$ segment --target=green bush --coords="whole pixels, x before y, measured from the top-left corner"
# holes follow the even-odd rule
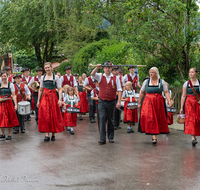
[[[102,50],[102,49],[105,45],[109,45],[108,46],[116,43],[116,41],[114,40],[103,39],[103,40],[98,41],[87,45],[79,50],[79,52],[75,55],[73,63],[72,71],[79,74],[86,73],[88,75],[90,71],[90,69],[88,69],[88,66],[91,60],[94,59],[97,52]]]

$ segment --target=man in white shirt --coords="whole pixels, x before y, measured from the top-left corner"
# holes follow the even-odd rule
[[[101,64],[98,64],[96,68],[92,71],[91,75],[98,81],[99,85],[99,101],[98,108],[100,119],[100,140],[98,143],[101,145],[106,144],[106,122],[107,124],[107,130],[108,138],[110,143],[114,143],[114,117],[113,119],[114,113],[115,105],[119,108],[121,107],[121,101],[122,91],[120,82],[119,78],[112,74],[112,70],[113,64],[108,61],[106,61],[103,65],[104,74],[96,72],[103,66]],[[118,92],[118,99],[117,106],[116,104],[116,92]]]

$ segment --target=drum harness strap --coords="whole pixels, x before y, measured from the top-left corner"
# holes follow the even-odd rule
[[[18,90],[19,90],[23,100],[23,97],[24,99],[25,94],[23,95],[21,91],[21,88],[16,84]]]

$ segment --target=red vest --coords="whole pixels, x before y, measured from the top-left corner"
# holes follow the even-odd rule
[[[116,84],[117,86],[116,81],[116,77],[114,74],[111,78],[108,84],[107,85],[106,77],[102,75],[101,82],[99,84],[99,98],[101,98],[103,100],[112,101],[110,100],[115,100],[116,98],[117,87]]]
[[[17,86],[16,85],[15,83],[14,85],[15,89],[15,93],[17,101],[17,103],[22,101],[23,99],[25,101],[26,100],[25,89],[25,83],[21,83],[20,85],[20,89],[22,90],[18,90]],[[23,98],[22,100],[22,96],[24,96]],[[19,92],[21,91],[21,93]]]
[[[99,93],[100,92],[96,90],[96,88],[93,89],[94,95],[94,97],[98,97]],[[96,104],[98,104],[98,101],[96,99]]]
[[[132,79],[128,73],[127,75],[128,81],[131,81],[133,84],[133,88],[136,92],[137,90],[138,77],[136,75],[132,81]]]
[[[28,84],[29,83],[32,77],[29,76],[29,78],[28,82],[26,81],[25,77],[22,78],[22,82],[23,82],[28,85],[27,82]]]
[[[13,76],[12,75],[8,77],[8,82],[12,83],[12,80]]]
[[[89,84],[88,85],[92,87],[94,89],[96,86],[93,82],[91,77],[88,77],[88,80]],[[87,90],[88,93],[92,92],[88,90]]]
[[[40,86],[40,83],[37,77],[35,75],[34,80],[35,82],[36,80],[39,84]],[[38,92],[32,92],[32,94],[37,95],[38,95]]]
[[[66,75],[63,75],[63,85],[61,86],[68,85],[72,87],[74,87],[73,81],[73,77],[71,74],[70,79],[69,81]]]

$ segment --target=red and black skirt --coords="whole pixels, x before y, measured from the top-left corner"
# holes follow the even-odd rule
[[[196,136],[200,136],[200,103],[199,105],[194,95],[187,95],[185,102],[184,111],[185,109],[185,121],[184,130],[185,134],[195,135]],[[200,97],[200,93],[198,96]]]
[[[125,102],[124,107],[124,123],[137,123],[138,121],[138,113],[137,108],[135,109],[127,109],[127,105],[130,101],[130,98],[127,98],[129,99]],[[135,100],[135,98],[132,98],[133,103]]]
[[[17,116],[14,108],[13,101],[11,100],[6,100],[8,101],[0,102],[0,127],[2,128],[6,127],[4,128],[10,128],[14,127],[19,126],[19,124]],[[1,96],[2,99],[5,96]]]
[[[43,132],[50,133],[48,132],[54,133],[58,133],[64,131],[64,125],[63,123],[61,110],[58,103],[58,99],[57,94],[55,89],[53,90],[51,90],[44,88],[42,96],[40,101],[39,108],[38,124],[38,128],[39,132]]]
[[[80,113],[87,113],[89,110],[89,104],[88,104],[86,92],[85,91],[83,92],[79,92],[79,94],[80,100],[78,104],[78,108],[80,109]]]
[[[169,133],[169,131],[167,121],[167,115],[165,102],[163,97],[162,94],[156,94],[158,93],[153,94],[149,94],[147,92],[142,102],[139,121],[138,130],[139,132],[144,133],[151,135],[165,134]]]
[[[168,125],[172,125],[173,123],[173,113],[171,112],[167,112],[167,121]]]
[[[63,117],[64,126],[71,127],[76,127],[77,125],[77,113],[68,113],[67,110],[68,107],[72,107],[69,105],[67,107],[66,105],[65,113],[62,113]],[[72,106],[75,107],[77,106]]]

